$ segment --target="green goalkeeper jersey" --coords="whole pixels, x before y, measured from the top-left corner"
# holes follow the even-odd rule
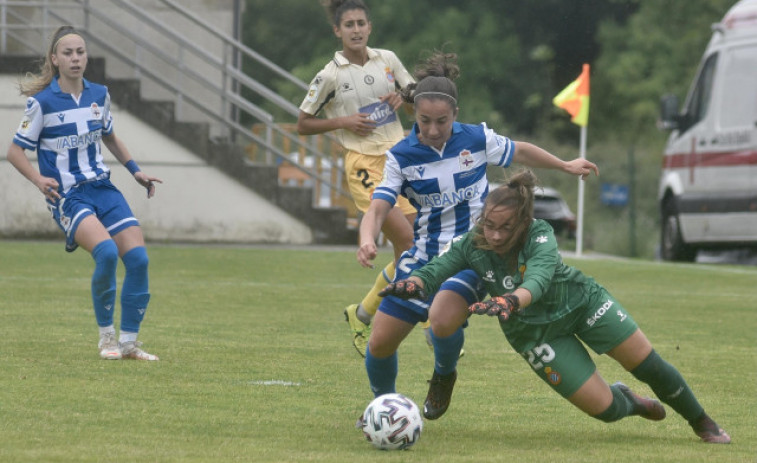
[[[592,297],[604,288],[575,268],[564,264],[560,255],[552,227],[543,220],[535,219],[529,228],[527,239],[517,258],[517,268],[508,271],[505,260],[494,252],[476,248],[473,240],[474,232],[469,232],[453,240],[448,249],[420,269],[414,271],[412,275],[421,278],[428,293],[434,294],[446,279],[465,269],[473,269],[481,279],[490,295],[497,296],[512,292],[519,287],[529,290],[532,296],[532,302],[528,307],[511,315],[516,320],[527,325],[544,325],[562,319],[575,310],[586,307]]]

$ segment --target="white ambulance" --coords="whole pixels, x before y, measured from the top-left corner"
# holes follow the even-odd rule
[[[680,113],[677,98],[671,94],[662,98],[660,127],[672,130],[665,151],[659,194],[661,217],[661,255],[664,260],[693,261],[699,249],[750,247],[757,246],[757,0],[741,0],[728,11],[721,22],[712,26],[713,34],[705,52],[695,79]]]

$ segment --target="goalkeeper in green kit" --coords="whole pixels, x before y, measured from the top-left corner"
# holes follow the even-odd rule
[[[482,215],[474,229],[453,241],[447,250],[413,273],[410,278],[392,283],[381,292],[406,299],[417,298],[436,292],[443,281],[462,270],[470,268],[483,280],[491,299],[471,305],[466,312],[443,317],[433,329],[444,334],[446,319],[452,326],[459,325],[459,319],[475,314],[497,316],[502,330],[511,346],[526,359],[536,374],[556,391],[585,413],[606,422],[613,422],[635,414],[650,420],[663,420],[667,413],[659,401],[638,396],[622,383],[608,384],[602,379],[582,342],[599,354],[606,354],[617,361],[638,380],[648,384],[657,397],[688,421],[699,438],[706,443],[730,443],[730,436],[708,416],[677,369],[659,356],[636,323],[616,299],[603,287],[577,269],[562,262],[552,228],[544,220],[533,219],[533,193],[536,177],[527,169],[512,177],[506,185],[489,192]],[[445,400],[451,401],[451,389]]]

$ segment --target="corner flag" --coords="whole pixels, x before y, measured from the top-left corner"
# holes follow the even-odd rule
[[[581,127],[580,132],[580,157],[585,160],[586,148],[586,138],[589,110],[590,88],[589,76],[590,72],[590,64],[583,64],[582,74],[564,89],[553,99],[553,103],[557,106],[565,110],[572,116],[571,121],[575,124]],[[576,255],[581,257],[583,245],[583,235],[584,183],[579,176],[578,183],[578,202],[576,240]]]
[[[577,125],[585,127],[588,122],[590,91],[590,64],[583,64],[583,69],[581,75],[558,94],[553,100],[554,105],[565,110],[572,116],[571,121]]]

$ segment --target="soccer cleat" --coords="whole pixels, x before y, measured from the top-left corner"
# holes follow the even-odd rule
[[[357,317],[358,304],[351,304],[344,309],[345,320],[349,325],[352,332],[353,340],[353,345],[359,354],[363,357],[365,356],[367,345],[371,330],[371,326],[364,323]]]
[[[101,334],[98,346],[99,351],[100,349],[100,358],[108,360],[118,360],[122,358],[122,354],[117,341],[115,332],[111,332],[109,333]]]
[[[132,341],[128,341],[130,342],[120,343],[122,358],[127,359],[132,359],[150,361],[157,361],[160,359],[156,356],[148,353],[141,349],[142,342]]]
[[[447,375],[441,375],[434,371],[432,379],[428,380],[429,388],[427,396],[424,405],[423,414],[426,419],[433,420],[437,419],[445,413],[450,404],[452,393],[457,376],[456,370]]]
[[[730,436],[721,428],[707,415],[703,413],[703,416],[692,426],[696,435],[705,443],[725,444],[729,444],[731,440]]]
[[[634,409],[632,415],[638,415],[646,419],[657,421],[662,420],[666,417],[666,413],[665,409],[659,401],[649,398],[643,398],[631,391],[631,389],[622,382],[616,382],[614,385],[632,402]]]

